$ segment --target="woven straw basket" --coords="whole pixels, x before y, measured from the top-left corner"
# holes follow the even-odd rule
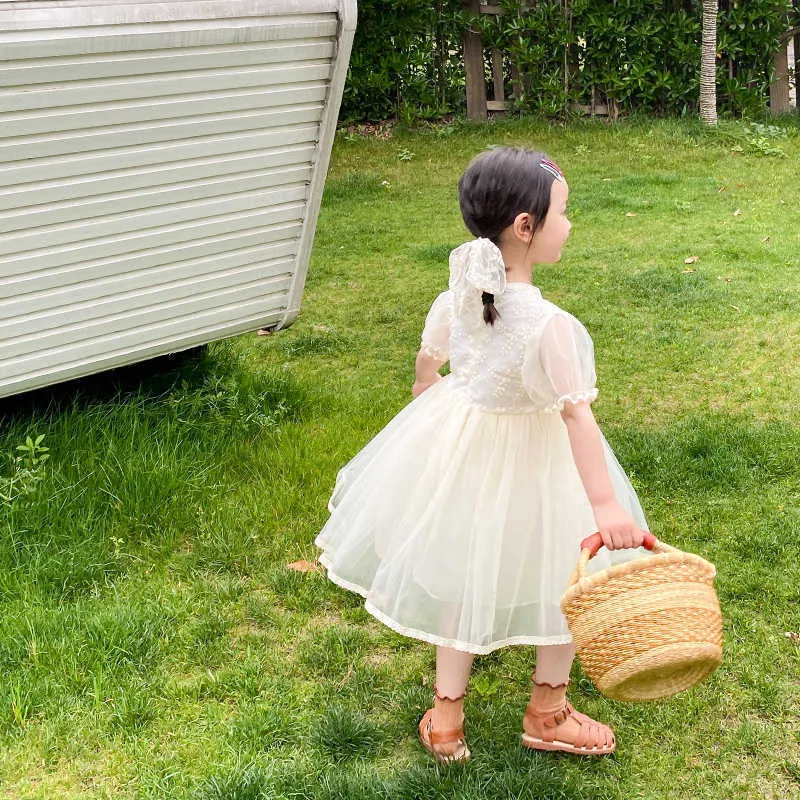
[[[664,544],[648,533],[643,545],[653,553],[587,577],[587,564],[603,545],[599,533],[582,541],[580,558],[561,602],[583,669],[601,693],[617,700],[636,701],[667,697],[686,689],[707,677],[720,665],[722,653],[722,624],[720,608],[713,586],[715,567],[697,555],[682,552]]]

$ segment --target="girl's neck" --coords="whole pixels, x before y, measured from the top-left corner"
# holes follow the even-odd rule
[[[527,249],[520,249],[511,245],[501,245],[500,249],[506,269],[506,280],[510,283],[532,283],[532,266],[527,260]]]

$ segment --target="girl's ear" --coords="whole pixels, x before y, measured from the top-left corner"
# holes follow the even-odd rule
[[[533,216],[527,212],[522,212],[516,216],[512,224],[512,228],[515,236],[529,246],[534,236],[534,226],[535,222]]]

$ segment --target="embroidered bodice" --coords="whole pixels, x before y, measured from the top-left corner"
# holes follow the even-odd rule
[[[477,308],[458,309],[452,289],[445,291],[436,298],[427,317],[422,336],[422,345],[430,355],[442,361],[450,361],[451,379],[475,405],[495,413],[556,412],[567,402],[593,401],[597,394],[592,340],[582,324],[574,317],[543,298],[538,288],[526,283],[509,283],[503,292],[495,297],[495,305],[500,316],[493,326],[486,325]]]

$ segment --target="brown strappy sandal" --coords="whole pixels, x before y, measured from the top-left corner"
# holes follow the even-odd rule
[[[522,743],[527,749],[562,752],[578,755],[591,756],[606,755],[616,751],[615,738],[611,728],[579,712],[564,698],[564,706],[556,710],[539,710],[530,701],[526,709],[522,739]],[[574,720],[579,726],[577,732],[563,728],[568,719]],[[550,687],[557,690],[562,687]]]
[[[470,761],[471,753],[467,746],[463,726],[446,730],[434,730],[432,722],[433,708],[427,710],[420,721],[418,728],[420,740],[424,748],[433,755],[438,762],[445,764]],[[434,686],[434,695],[437,700],[456,702],[463,700],[466,693],[456,698],[444,697],[438,693],[438,689]],[[452,752],[442,752],[441,746],[456,745]]]

